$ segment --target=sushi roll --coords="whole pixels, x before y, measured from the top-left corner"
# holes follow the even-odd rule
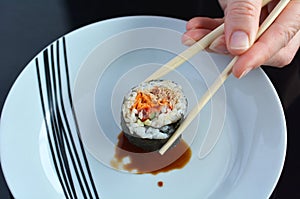
[[[180,86],[174,82],[169,80],[153,80],[148,82],[144,82],[133,88],[131,90],[124,98],[121,113],[121,126],[124,133],[130,143],[148,152],[158,150],[163,146],[178,127],[182,121],[187,110],[187,100]]]

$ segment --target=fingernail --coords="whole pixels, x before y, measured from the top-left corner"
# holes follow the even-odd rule
[[[245,70],[244,71],[240,76],[239,79],[240,79],[247,75],[251,70],[251,68],[249,68]]]
[[[229,54],[229,53],[226,46],[225,42],[224,37],[222,38],[220,37],[213,41],[209,47],[209,49],[213,51],[214,52],[222,54]]]
[[[183,43],[184,45],[189,46],[193,45],[196,41],[192,39],[186,39],[188,40],[184,40]]]
[[[250,47],[248,34],[242,31],[238,31],[234,32],[231,36],[230,43],[230,47],[231,49],[242,50],[246,50]]]

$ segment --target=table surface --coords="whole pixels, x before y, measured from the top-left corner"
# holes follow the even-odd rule
[[[0,112],[1,112],[7,95],[16,78],[31,59],[44,48],[58,38],[71,31],[88,24],[102,20],[120,16],[139,15],[155,15],[173,17],[187,20],[196,16],[222,17],[222,13],[218,5],[216,0],[207,1],[191,0],[184,3],[176,1],[164,0],[158,0],[144,1],[132,0],[127,2],[120,0],[103,1],[91,0],[82,1],[58,0],[0,0],[0,72]],[[300,162],[297,152],[300,151],[300,145],[297,143],[300,139],[300,122],[298,121],[300,110],[300,53],[299,50],[292,63],[282,69],[278,69],[265,66],[262,67],[271,80],[275,87],[282,102],[287,122],[288,136],[288,141],[287,154],[284,168],[279,181],[271,197],[273,199],[300,198],[299,184],[300,186]],[[6,183],[1,168],[0,171],[0,199],[13,198]]]

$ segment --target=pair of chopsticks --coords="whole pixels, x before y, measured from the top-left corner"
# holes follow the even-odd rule
[[[189,125],[207,103],[230,75],[232,71],[232,68],[236,61],[238,60],[239,56],[235,56],[223,71],[198,102],[197,104],[182,123],[176,131],[170,138],[163,146],[159,151],[162,156],[172,145]],[[154,79],[158,79],[170,72],[182,64],[189,59],[202,50],[206,48],[219,36],[224,33],[224,24],[222,24],[193,45],[175,57],[156,71],[144,81],[149,81]],[[259,29],[256,38],[256,41],[274,21],[282,11],[286,7],[290,0],[281,0],[268,16],[265,20],[261,25]],[[263,0],[262,6],[264,6],[272,0]]]

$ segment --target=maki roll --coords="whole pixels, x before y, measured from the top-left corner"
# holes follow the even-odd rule
[[[144,82],[133,88],[131,90],[124,98],[121,113],[121,123],[122,129],[129,142],[149,152],[158,150],[163,146],[178,127],[182,121],[187,110],[187,100],[180,86],[174,82],[169,80],[153,80],[148,82]]]

